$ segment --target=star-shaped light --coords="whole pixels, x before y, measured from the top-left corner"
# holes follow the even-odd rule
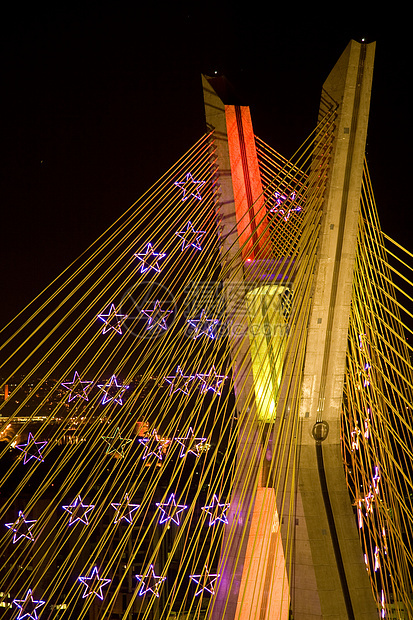
[[[5,524],[6,527],[10,529],[14,532],[13,537],[13,543],[15,543],[22,538],[26,538],[34,542],[34,538],[31,530],[36,522],[36,520],[27,520],[23,512],[19,511],[18,515],[18,519],[13,523]]]
[[[192,247],[198,250],[202,250],[200,243],[200,241],[207,231],[196,231],[189,220],[185,229],[181,231],[176,232],[175,234],[182,239],[182,245],[181,250],[183,251],[188,248]]]
[[[170,440],[168,439],[161,438],[158,434],[156,429],[154,429],[149,436],[139,439],[139,443],[142,443],[145,447],[142,459],[145,459],[151,456],[154,456],[160,460],[163,460],[163,455]]]
[[[116,430],[114,435],[105,437],[104,436],[100,437],[109,444],[105,454],[111,454],[115,453],[120,455],[122,458],[124,455],[124,449],[133,439],[127,439],[120,436],[120,431],[119,426]]]
[[[136,577],[140,582],[141,586],[139,592],[138,591],[139,596],[142,596],[148,592],[150,592],[159,598],[159,588],[162,582],[166,580],[166,576],[156,576],[155,574],[153,565],[150,565],[147,575],[136,575]]]
[[[95,505],[84,505],[80,496],[77,496],[73,503],[67,506],[62,506],[64,510],[70,513],[69,526],[79,521],[87,525],[89,524],[87,514],[94,509]]]
[[[197,374],[197,377],[202,381],[201,389],[201,393],[206,393],[209,389],[220,395],[221,391],[222,384],[227,377],[223,375],[219,375],[216,371],[215,367],[213,365],[207,374]]]
[[[175,438],[175,441],[181,444],[180,456],[181,458],[191,453],[198,457],[200,456],[201,452],[205,451],[205,447],[204,445],[208,438],[195,438],[194,433],[192,427],[190,427],[187,433],[186,437],[179,438]]]
[[[374,552],[374,569],[375,573],[379,568],[380,570],[380,560],[379,549],[376,545]]]
[[[355,428],[351,433],[351,451],[358,450],[359,448],[359,437],[361,433],[361,432],[358,426],[355,426]]]
[[[366,518],[369,512],[373,512],[373,503],[375,499],[375,496],[371,490],[371,486],[369,493],[363,498],[356,500],[355,504],[357,507],[358,520],[359,528],[363,528],[363,516],[362,509],[364,503]]]
[[[191,173],[187,173],[184,181],[176,181],[174,184],[179,187],[183,190],[182,201],[184,201],[191,197],[191,196],[199,200],[203,200],[199,190],[205,183],[205,181],[200,181],[194,179]]]
[[[111,503],[111,505],[116,511],[114,522],[115,524],[118,523],[124,519],[128,523],[132,523],[133,517],[134,512],[139,509],[140,505],[131,504],[128,495],[125,493],[122,503]]]
[[[381,609],[380,617],[383,618],[387,617],[386,616],[386,610],[385,597],[384,590],[381,590],[381,595],[380,599]]]
[[[363,383],[364,387],[369,387],[370,385],[369,375],[370,375],[371,366],[367,361],[364,366],[364,370],[366,374],[366,376]]]
[[[68,402],[70,402],[76,398],[81,398],[88,401],[87,390],[89,385],[93,383],[92,381],[82,381],[77,371],[75,371],[72,382],[67,382],[61,383],[62,386],[70,391],[68,399]]]
[[[180,519],[179,515],[183,510],[187,509],[187,505],[178,505],[175,500],[175,495],[172,493],[166,503],[156,503],[156,505],[163,513],[159,521],[159,525],[160,524],[171,521],[180,526]]]
[[[44,459],[40,451],[45,447],[48,442],[46,441],[36,442],[31,432],[29,432],[27,442],[26,444],[16,445],[15,447],[20,450],[24,453],[24,464],[33,458],[34,459],[42,462]]]
[[[383,545],[384,552],[387,556],[388,549],[387,542],[386,531],[384,526],[382,529]]]
[[[112,303],[107,314],[100,314],[97,318],[103,321],[105,325],[104,326],[102,332],[104,334],[111,330],[113,330],[122,336],[122,331],[121,327],[122,325],[128,317],[127,315],[119,314],[116,309],[115,305]]]
[[[123,404],[122,397],[124,393],[130,386],[118,385],[117,379],[115,375],[112,376],[107,384],[101,384],[97,386],[106,393],[102,400],[102,406],[108,402],[113,401],[121,405]]]
[[[201,312],[199,319],[188,319],[187,321],[194,329],[193,336],[194,340],[204,334],[211,338],[215,338],[214,326],[219,323],[219,319],[208,319],[206,316],[206,311],[203,309]]]
[[[275,206],[270,209],[269,211],[281,216],[287,222],[290,217],[292,213],[301,211],[301,206],[298,205],[295,207],[286,208],[284,205],[288,202],[293,203],[295,200],[296,196],[296,192],[294,191],[288,196],[275,191],[274,196]]]
[[[214,494],[211,505],[205,506],[200,508],[210,515],[209,526],[214,525],[216,521],[220,521],[226,524],[229,522],[225,513],[228,509],[230,505],[229,503],[219,503],[218,497]]]
[[[210,574],[206,566],[204,566],[202,573],[198,575],[190,575],[190,578],[198,584],[199,588],[195,593],[195,597],[205,590],[209,592],[210,594],[214,595],[215,593],[214,585],[216,581],[220,576],[220,574]]]
[[[166,319],[174,311],[170,310],[162,310],[162,308],[159,300],[156,300],[153,309],[142,309],[141,312],[146,316],[148,320],[146,328],[151,329],[158,327],[166,331],[168,327]]]
[[[19,608],[19,612],[16,620],[22,620],[25,618],[29,618],[32,620],[38,620],[37,609],[44,605],[46,601],[38,600],[34,600],[31,589],[28,589],[24,599],[18,600],[14,598],[13,603]]]
[[[379,489],[380,475],[379,468],[380,467],[376,466],[374,475],[372,479],[373,483],[373,488],[375,493],[378,494],[379,494]]]
[[[371,490],[370,490],[368,494],[362,500],[362,502],[364,502],[366,510],[366,514],[373,511],[373,507],[374,495]]]
[[[370,421],[369,417],[370,413],[370,409],[368,409],[367,417],[368,418],[364,419],[364,436],[367,440],[369,438],[370,434]]]
[[[180,391],[186,394],[189,392],[189,383],[193,381],[196,377],[196,375],[184,375],[179,365],[174,376],[168,376],[164,378],[171,386],[169,392],[170,396],[176,392]]]
[[[160,268],[158,262],[167,255],[163,253],[157,253],[155,252],[151,243],[148,243],[144,251],[143,252],[134,254],[134,255],[141,263],[140,272],[144,273],[150,269],[152,269],[159,274]]]
[[[103,595],[102,588],[110,583],[112,579],[99,578],[98,568],[95,566],[92,570],[92,572],[89,577],[78,577],[78,580],[86,586],[82,598],[85,598],[90,595],[93,594],[102,600],[103,600]]]

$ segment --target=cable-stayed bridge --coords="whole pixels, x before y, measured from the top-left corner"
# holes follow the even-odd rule
[[[2,555],[0,611],[4,618],[233,619],[412,618],[412,443],[411,316],[411,254],[382,231],[364,156],[375,46],[351,41],[323,86],[317,127],[289,161],[254,134],[249,108],[239,103],[223,77],[203,78],[207,133],[73,264],[2,330],[1,475]]]

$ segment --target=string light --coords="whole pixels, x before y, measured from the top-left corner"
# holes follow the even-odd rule
[[[346,470],[349,481],[350,492],[355,494],[365,487],[367,481],[371,480],[370,495],[358,500],[353,498],[359,511],[358,517],[366,529],[360,533],[361,540],[367,539],[369,558],[374,550],[380,551],[379,561],[381,565],[375,577],[373,560],[369,573],[378,608],[384,610],[384,601],[403,597],[405,580],[412,551],[410,522],[408,516],[412,511],[411,499],[402,493],[404,475],[408,468],[412,439],[409,396],[411,392],[408,380],[410,371],[403,356],[412,349],[401,333],[404,328],[398,314],[404,311],[386,278],[390,280],[388,255],[372,202],[363,194],[361,204],[362,213],[354,278],[347,361],[345,397],[343,401],[343,446],[349,466]],[[116,373],[123,372],[135,386],[135,377],[141,373],[147,383],[130,390],[131,414],[139,420],[149,421],[150,427],[162,428],[162,432],[174,437],[177,428],[187,428],[186,420],[197,429],[197,434],[214,433],[213,450],[199,464],[199,468],[192,468],[189,461],[174,459],[178,451],[168,450],[170,441],[161,437],[157,432],[139,440],[146,465],[158,465],[164,459],[162,470],[174,480],[184,481],[190,490],[188,504],[200,506],[205,501],[203,493],[208,489],[208,496],[213,498],[202,509],[211,525],[225,522],[228,504],[221,504],[219,500],[223,490],[229,482],[228,471],[235,477],[239,474],[239,463],[228,456],[237,451],[236,439],[242,422],[249,413],[245,405],[237,401],[237,413],[225,416],[221,413],[234,411],[233,392],[211,402],[203,397],[208,393],[222,394],[225,377],[215,370],[216,361],[230,356],[224,339],[219,343],[213,341],[212,320],[205,309],[210,307],[202,299],[186,324],[192,328],[193,341],[203,335],[207,337],[195,343],[184,338],[185,334],[177,334],[178,330],[166,330],[160,347],[139,343],[127,342],[120,338],[113,339],[114,347],[111,338],[98,341],[103,344],[100,356],[105,358],[99,370],[100,358],[94,356],[93,342],[87,341],[82,351],[82,359],[78,362],[94,376],[106,376],[108,366],[116,369]],[[180,210],[178,217],[193,218],[194,222],[209,222],[201,225],[211,242],[215,237],[215,220],[211,216],[213,208],[213,199],[206,190],[201,197],[202,185],[189,178],[186,187],[178,186],[183,193],[182,200],[177,191],[170,191],[174,179],[179,178],[184,164],[195,166],[195,162],[204,162],[204,167],[190,167],[199,178],[208,172],[210,164],[210,145],[203,141],[203,150],[197,147],[188,158],[173,169],[142,204],[133,207],[130,218],[125,218],[126,225],[117,231],[115,240],[102,243],[102,254],[95,254],[100,259],[102,255],[110,266],[102,280],[103,263],[86,262],[88,294],[91,300],[84,317],[96,316],[96,302],[108,294],[113,299],[122,297],[125,293],[125,286],[131,285],[123,278],[125,265],[117,260],[122,254],[128,258],[137,247],[142,249],[135,257],[138,271],[157,276],[167,261],[161,262],[167,255],[159,253],[151,244],[145,244],[147,238],[157,239],[160,247],[169,247],[171,234],[176,241],[174,232],[177,228],[177,202]],[[70,328],[65,334],[66,340],[53,341],[41,363],[47,364],[54,354],[53,345],[65,350],[56,367],[62,375],[57,379],[57,386],[62,385],[67,392],[67,401],[76,400],[82,407],[82,411],[77,418],[69,413],[69,406],[60,402],[49,418],[54,421],[61,419],[64,411],[64,429],[77,427],[76,437],[87,440],[82,446],[66,445],[62,451],[62,459],[50,464],[50,473],[39,481],[38,493],[44,495],[57,480],[62,480],[62,493],[72,488],[74,482],[80,479],[85,481],[85,486],[100,482],[99,496],[102,500],[101,507],[108,506],[112,499],[119,497],[119,481],[130,480],[130,489],[145,488],[143,504],[151,507],[160,472],[143,466],[134,456],[132,450],[125,450],[124,459],[112,460],[116,476],[111,473],[105,476],[108,454],[119,453],[115,444],[119,443],[119,449],[123,454],[121,431],[117,431],[104,439],[110,447],[105,451],[101,449],[102,441],[101,421],[92,398],[88,400],[92,383],[84,381],[77,375],[79,384],[75,390],[75,374],[72,381],[65,381],[65,386],[60,382],[72,372],[72,366],[67,366],[67,360],[82,347],[89,336],[82,340],[78,339],[74,321],[70,320]],[[306,332],[296,326],[308,324],[307,293],[313,285],[307,275],[313,272],[316,253],[323,191],[322,185],[323,171],[317,170],[316,176],[307,178],[297,167],[298,160],[293,163],[284,160],[257,138],[256,142],[260,151],[260,172],[262,176],[266,205],[273,195],[274,179],[281,183],[278,187],[300,187],[300,192],[294,199],[293,206],[304,204],[301,198],[309,195],[309,187],[313,193],[301,218],[294,217],[288,212],[280,213],[292,205],[287,201],[280,201],[278,217],[272,218],[270,224],[274,256],[288,256],[297,269],[294,275],[295,299],[303,301],[291,306],[291,316],[288,326],[297,342],[305,342]],[[165,273],[165,283],[182,299],[184,283],[204,282],[206,287],[213,286],[217,271],[224,263],[227,272],[236,277],[241,276],[236,270],[236,263],[226,251],[224,245],[228,240],[225,222],[218,221],[219,237],[206,262],[199,251],[178,253],[179,258],[174,265],[174,269]],[[215,583],[210,583],[207,579],[218,579],[219,575],[205,574],[205,581],[198,575],[192,575],[189,583],[181,588],[183,576],[188,574],[187,566],[193,566],[221,544],[221,538],[217,538],[210,542],[217,532],[222,532],[225,528],[214,528],[207,539],[202,527],[206,520],[193,518],[191,522],[191,533],[187,538],[181,523],[180,529],[183,533],[177,544],[180,555],[176,581],[170,589],[168,602],[176,608],[178,592],[198,584],[196,595],[215,592]],[[248,268],[254,267],[254,286],[275,286],[274,282],[282,286],[287,280],[285,265],[271,269],[256,259]],[[122,545],[113,545],[114,527],[102,529],[101,538],[96,541],[96,551],[101,558],[107,553],[107,561],[114,567],[120,562]],[[50,590],[56,592],[63,591],[63,584],[77,574],[75,554],[71,554],[51,578]],[[56,559],[66,543],[57,526],[51,521],[46,532],[41,533],[50,544],[47,570],[56,564]],[[138,505],[129,503],[129,497],[125,493],[122,502],[110,504],[115,513],[113,522],[127,524],[137,517]],[[195,438],[193,433],[175,440],[178,444],[181,439],[179,457],[198,455],[207,447],[202,437]],[[139,595],[152,594],[155,600],[158,596],[157,578],[164,581],[167,577],[156,577],[152,564],[152,571],[140,576]],[[161,388],[162,378],[169,368],[175,368],[177,359],[182,360],[182,366],[201,369],[200,373],[185,376],[182,370],[166,378],[167,392],[158,405],[158,392]],[[283,429],[274,440],[281,445],[286,436],[296,437],[298,411],[293,406]],[[116,328],[123,315],[111,314],[112,303],[103,313],[109,323],[103,322],[108,334]],[[18,447],[28,449],[24,457],[40,460],[43,442],[35,442],[32,435],[33,444],[29,450],[27,445]],[[44,390],[43,383],[33,388],[34,412],[31,421],[44,417],[34,398]],[[93,528],[82,528],[78,544],[84,554],[86,543],[92,539]],[[67,317],[80,316],[85,308],[70,295],[70,311]],[[116,407],[114,413],[114,427],[124,428],[122,410]],[[248,329],[242,333],[237,333],[239,347],[250,346]],[[235,299],[234,304],[227,307],[228,315],[222,320],[235,322],[237,309]],[[34,335],[44,308],[40,307],[29,325]],[[328,145],[321,150],[315,138],[309,156],[328,153]],[[16,406],[11,417],[12,421],[25,413],[23,399]],[[148,543],[148,548],[143,549],[147,539],[140,547],[147,555],[142,566],[148,566],[154,543]],[[246,402],[251,402],[256,395],[248,383],[244,383]],[[246,465],[246,475],[250,483],[254,475],[253,458]],[[75,463],[68,474],[60,477],[60,466],[70,462]],[[194,386],[200,386],[199,390],[192,389],[191,399],[167,397],[175,393],[188,394]],[[281,485],[281,474],[271,465],[271,474],[274,478],[274,485]],[[284,548],[286,556],[286,566],[292,566],[291,555],[292,543]],[[16,501],[24,487],[18,481],[11,500]],[[83,292],[85,287],[77,289],[72,278],[67,284],[69,292]],[[235,380],[240,381],[240,370],[230,361],[232,374]],[[93,466],[91,478],[83,478],[89,458]],[[389,544],[387,548],[385,530],[382,526],[385,516],[390,527],[388,534]],[[116,403],[117,390],[114,385],[107,402]],[[54,439],[56,446],[61,439],[60,428],[56,423]],[[72,513],[73,523],[80,522],[87,524],[88,511],[83,520]],[[143,233],[139,232],[136,224],[139,220],[148,224]],[[24,483],[33,483],[32,471],[34,467],[28,470]],[[119,578],[123,587],[130,572],[128,568]],[[253,230],[247,241],[254,245],[258,230]],[[365,377],[369,382],[368,389],[362,389],[356,393],[355,384],[362,388]],[[29,357],[35,349],[32,341],[27,341],[30,348],[27,359],[31,362],[34,358]],[[299,393],[300,383],[294,380],[290,389]],[[48,309],[57,307],[55,296],[50,298]],[[406,527],[406,535],[402,540],[393,533],[403,531]],[[80,496],[79,517],[82,517],[82,507],[87,510],[93,507],[83,506]],[[46,568],[39,568],[39,579],[44,578]],[[293,478],[298,473],[294,462],[291,467]],[[10,580],[17,592],[17,577]],[[5,449],[16,448],[12,439]],[[115,285],[114,273],[121,283],[117,289]],[[43,371],[33,363],[34,374]],[[187,230],[190,234],[200,232],[193,227]],[[87,612],[85,604],[85,610],[78,611],[82,619]],[[17,458],[9,469],[12,476]],[[111,282],[112,289],[105,289],[106,282]],[[50,512],[52,504],[44,510],[46,516]],[[65,461],[67,455],[76,457],[71,461]],[[136,276],[134,272],[131,287],[135,286]],[[146,301],[145,309],[152,310],[152,306]],[[284,190],[279,194],[288,198],[288,192]],[[406,598],[406,608],[411,609],[411,603]],[[406,264],[411,262],[411,255],[407,254]],[[194,240],[200,246],[203,237]],[[146,300],[151,299],[150,292],[146,291]],[[389,481],[389,469],[395,477]],[[358,445],[351,450],[353,439]],[[282,400],[276,406],[282,411]],[[190,410],[185,407],[190,399]],[[48,403],[43,403],[44,408],[50,407]],[[6,479],[8,471],[1,474]],[[373,510],[375,500],[378,510]],[[97,510],[94,514],[98,520],[99,515]],[[178,319],[184,322],[186,315]],[[96,277],[97,285],[91,281]],[[286,388],[284,381],[280,389]],[[191,242],[189,237],[183,243]],[[376,490],[380,489],[380,499]],[[370,472],[373,463],[373,476]],[[50,337],[55,338],[53,330]],[[144,602],[149,606],[150,600]],[[289,572],[286,579],[291,577]]]

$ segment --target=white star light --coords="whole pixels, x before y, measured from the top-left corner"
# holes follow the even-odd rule
[[[204,334],[212,339],[215,338],[214,327],[216,325],[220,322],[218,319],[207,319],[206,312],[203,308],[199,319],[188,319],[187,321],[194,329],[193,338],[195,339],[199,337]]]
[[[107,314],[100,314],[97,318],[101,320],[105,323],[102,332],[104,334],[111,330],[113,330],[122,336],[121,326],[129,316],[117,313],[115,305],[112,303]]]
[[[197,377],[201,380],[202,384],[201,389],[201,393],[206,393],[209,389],[220,395],[221,391],[222,384],[227,377],[223,375],[219,375],[216,371],[213,365],[207,374],[197,374]]]
[[[14,532],[13,537],[13,543],[15,543],[22,538],[26,538],[32,541],[34,540],[31,530],[36,522],[36,520],[27,520],[23,512],[19,510],[18,519],[13,523],[5,524],[6,527],[10,529]]]
[[[141,586],[138,595],[142,596],[148,592],[150,592],[159,598],[159,588],[162,582],[166,580],[166,576],[156,576],[155,574],[153,565],[150,565],[148,573],[145,575],[136,575],[136,577],[140,582]]]
[[[77,496],[73,503],[67,506],[62,506],[65,511],[69,512],[70,515],[69,524],[70,525],[74,524],[78,520],[86,525],[90,524],[86,515],[96,506],[92,505],[84,505],[80,496]]]
[[[81,576],[77,579],[86,586],[83,594],[81,598],[85,598],[92,594],[103,600],[103,595],[102,588],[110,583],[112,579],[99,578],[98,567],[94,567],[90,576],[88,577],[83,577]]]
[[[116,376],[112,374],[112,376],[107,384],[101,384],[97,387],[106,393],[102,400],[102,406],[108,402],[113,401],[121,405],[123,404],[122,397],[124,393],[130,386],[123,386],[118,384]]]
[[[24,599],[18,600],[14,598],[13,603],[19,608],[19,612],[16,620],[22,620],[26,618],[33,620],[38,620],[37,609],[44,605],[46,601],[38,600],[34,600],[32,594],[32,590],[28,589]]]
[[[163,253],[157,253],[155,252],[151,243],[148,243],[145,248],[144,252],[133,254],[141,263],[141,273],[144,273],[151,269],[158,273],[160,272],[160,268],[157,262],[167,255]]]
[[[210,515],[209,526],[214,525],[216,521],[220,521],[226,524],[229,522],[225,513],[228,509],[230,505],[229,503],[223,504],[219,503],[218,497],[214,494],[211,505],[200,508]]]
[[[192,174],[188,173],[186,176],[184,181],[176,181],[174,184],[182,189],[183,193],[182,197],[182,201],[184,201],[191,197],[191,196],[199,200],[203,200],[199,190],[205,183],[205,181],[198,181],[193,178]]]
[[[296,193],[294,190],[289,197],[285,195],[275,191],[274,196],[275,206],[270,209],[270,211],[282,217],[286,223],[290,217],[292,213],[301,211],[301,206],[286,208],[283,206],[288,202],[293,203],[296,197]]]
[[[171,395],[179,391],[183,392],[184,394],[188,394],[189,390],[189,383],[195,379],[195,375],[189,375],[187,376],[183,374],[182,370],[179,365],[174,376],[168,376],[164,378],[171,386],[169,392],[170,396]]]
[[[214,584],[221,574],[210,574],[206,566],[205,566],[201,574],[197,575],[190,575],[190,579],[196,582],[200,587],[195,593],[195,597],[198,595],[205,590],[209,592],[210,594],[214,595],[215,591]]]
[[[167,502],[165,503],[156,503],[156,506],[161,510],[163,514],[159,520],[159,524],[162,524],[166,522],[173,521],[175,524],[180,525],[180,520],[179,515],[183,510],[187,509],[187,505],[177,505],[175,499],[175,495],[171,494]]]
[[[192,427],[190,427],[187,433],[186,437],[179,438],[175,438],[175,441],[182,445],[179,456],[182,458],[188,454],[193,454],[198,458],[203,450],[204,452],[204,445],[208,438],[195,438],[194,433]]]
[[[118,453],[122,458],[124,455],[124,447],[128,445],[133,439],[124,438],[120,436],[120,431],[119,426],[116,430],[114,435],[106,437],[102,436],[102,439],[109,444],[105,454]]]
[[[186,229],[176,232],[175,234],[182,239],[182,245],[181,250],[183,251],[188,248],[192,247],[196,249],[201,251],[202,249],[200,242],[202,238],[206,233],[206,231],[196,231],[193,226],[191,222],[189,221],[186,226]]]
[[[152,310],[146,309],[142,309],[141,312],[146,316],[148,320],[147,325],[147,329],[152,329],[156,327],[159,327],[164,330],[167,330],[168,326],[166,320],[166,319],[174,311],[170,310],[163,310],[159,301],[160,300],[156,300],[154,306]]]
[[[351,446],[351,451],[358,450],[359,448],[359,437],[361,433],[360,429],[356,426],[354,430],[352,431],[351,432],[351,439],[352,437]]]
[[[128,495],[125,493],[122,503],[111,503],[111,506],[116,510],[116,514],[114,522],[115,524],[120,522],[123,518],[127,523],[131,523],[133,519],[133,513],[139,509],[140,505],[131,504]]]
[[[380,475],[379,468],[377,465],[375,468],[375,473],[372,479],[373,483],[373,488],[375,493],[378,494],[379,494],[379,489]]]
[[[160,437],[155,428],[149,436],[139,439],[139,443],[142,443],[145,447],[142,459],[145,459],[151,456],[155,456],[157,459],[162,460],[165,451],[167,446],[171,441],[168,439],[164,439]]]

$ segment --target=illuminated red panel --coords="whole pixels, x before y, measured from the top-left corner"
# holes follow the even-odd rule
[[[225,106],[229,150],[239,239],[244,261],[269,258],[271,254],[271,249],[266,212],[256,150],[253,130],[249,107],[245,106]]]

